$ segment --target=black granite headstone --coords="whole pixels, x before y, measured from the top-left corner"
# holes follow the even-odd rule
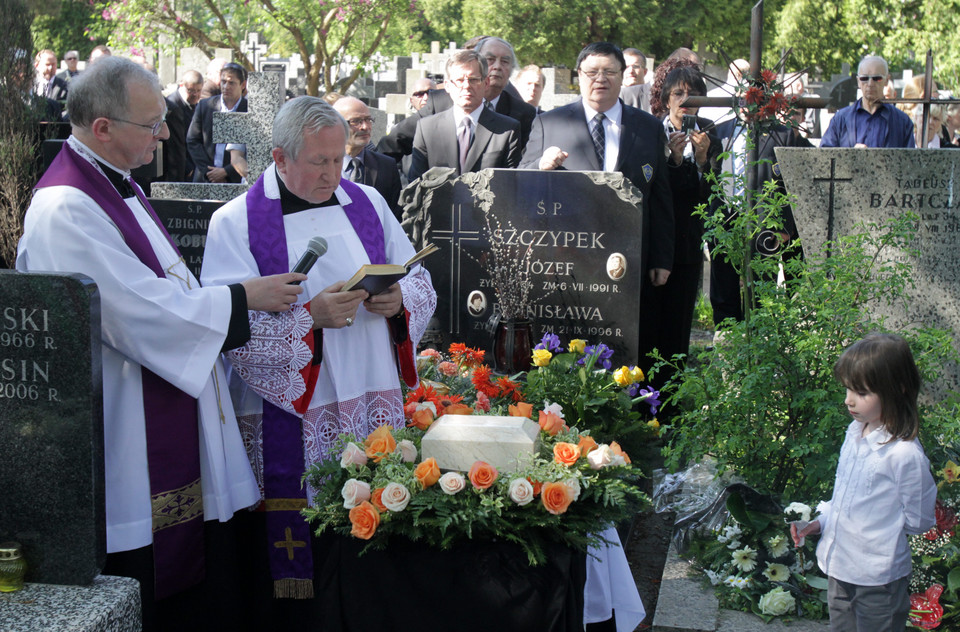
[[[426,174],[403,193],[406,206],[404,226],[417,248],[431,241],[441,249],[425,261],[439,296],[435,315],[444,343],[459,342],[489,350],[492,336],[487,325],[501,310],[487,269],[491,244],[486,215],[490,214],[494,232],[499,224],[504,244],[513,246],[520,257],[530,250],[529,262],[524,265],[533,284],[526,314],[532,322],[535,342],[546,332],[556,333],[564,342],[577,337],[591,344],[602,342],[615,351],[614,362],[635,364],[638,347],[638,317],[640,312],[642,204],[640,192],[620,173],[516,170],[487,170],[458,177],[452,169],[435,169]]]
[[[199,279],[206,237],[210,219],[214,211],[223,206],[223,202],[213,201],[165,199],[154,198],[149,201],[162,222],[164,227],[173,239],[191,272]]]
[[[27,582],[80,585],[89,584],[102,568],[106,557],[100,319],[99,293],[93,281],[82,275],[26,274],[0,270],[0,491],[0,540],[20,542],[28,565]]]

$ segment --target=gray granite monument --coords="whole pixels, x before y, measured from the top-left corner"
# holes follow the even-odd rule
[[[919,231],[912,247],[920,252],[918,257],[907,251],[890,251],[887,256],[909,262],[915,271],[914,288],[907,287],[908,300],[903,308],[892,306],[883,308],[891,328],[922,325],[954,331],[954,347],[960,351],[956,334],[960,329],[960,204],[960,152],[948,150],[827,148],[821,149],[787,148],[779,147],[776,153],[788,193],[796,196],[794,213],[805,254],[822,253],[824,243],[854,232],[860,224],[882,223],[909,210],[919,217]],[[928,389],[935,398],[945,395],[947,390],[960,391],[960,367],[948,366],[941,384]]]
[[[425,261],[439,298],[435,316],[443,345],[458,341],[484,350],[491,343],[490,323],[500,315],[500,299],[490,277],[492,233],[520,260],[519,268],[532,282],[525,316],[532,321],[534,343],[549,331],[565,341],[578,337],[592,344],[602,342],[615,351],[614,363],[635,364],[638,352],[641,275],[642,194],[620,173],[494,169],[457,176],[454,169],[433,168],[404,190],[400,201],[405,206],[403,225],[417,249],[434,242],[440,250]]]
[[[93,281],[81,275],[31,274],[0,270],[0,447],[0,541],[20,542],[28,567],[26,581],[56,584],[87,585],[97,576],[105,561],[106,547],[99,293]]]

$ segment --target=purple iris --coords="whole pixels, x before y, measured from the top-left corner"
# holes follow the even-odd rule
[[[610,360],[614,351],[602,343],[595,345],[585,346],[584,355],[578,360],[577,364],[581,366],[585,364],[585,359],[596,354],[596,363],[600,365],[605,369],[609,370],[612,365]]]
[[[535,349],[545,349],[550,351],[553,353],[561,352],[563,348],[557,335],[550,333],[545,333],[540,343],[535,346]]]
[[[635,397],[645,395],[650,395],[643,401],[650,406],[651,415],[656,415],[658,409],[662,403],[659,398],[660,394],[658,390],[655,390],[651,385],[643,388],[639,388],[639,384],[634,384],[628,389],[628,393],[631,397]]]

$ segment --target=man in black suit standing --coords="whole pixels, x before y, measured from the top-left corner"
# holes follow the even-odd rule
[[[35,81],[35,92],[39,96],[62,102],[66,100],[68,89],[67,83],[61,78],[56,76],[57,62],[57,56],[52,50],[44,49],[39,52],[35,59],[36,76]]]
[[[350,129],[346,142],[342,173],[344,178],[351,181],[372,186],[382,195],[399,221],[402,217],[402,211],[399,202],[401,183],[396,161],[369,148],[373,123],[373,119],[366,104],[353,97],[342,97],[333,104],[334,109],[347,121]]]
[[[182,74],[177,90],[165,98],[167,106],[167,115],[166,120],[170,134],[164,142],[163,154],[164,168],[162,181],[171,182],[193,182],[194,163],[187,149],[186,140],[187,132],[192,120],[196,106],[200,99],[203,78],[201,74],[193,69]]]
[[[230,152],[226,150],[226,143],[215,143],[213,139],[213,112],[247,112],[247,99],[242,96],[246,87],[246,71],[241,65],[232,62],[224,64],[220,74],[220,94],[200,101],[197,106],[187,134],[187,148],[195,164],[193,182],[240,183],[242,176],[230,162]]]
[[[64,57],[64,61],[67,67],[66,69],[56,74],[56,76],[60,78],[69,86],[72,79],[80,74],[80,70],[78,68],[79,54],[77,50],[70,50],[65,53]]]
[[[519,124],[515,119],[498,114],[492,108],[484,106],[484,89],[487,82],[487,60],[475,50],[462,50],[453,54],[446,63],[445,89],[453,102],[453,107],[419,121],[415,135],[409,179],[411,183],[430,168],[435,166],[456,168],[460,174],[488,168],[514,168],[520,163]]]
[[[619,94],[625,62],[620,49],[608,42],[592,43],[582,50],[576,63],[582,100],[545,112],[536,118],[520,167],[545,170],[560,169],[583,171],[620,171],[641,191],[643,198],[643,227],[641,259],[645,285],[661,286],[667,281],[674,259],[674,222],[672,198],[667,170],[665,132],[661,122],[648,113],[620,103]]]

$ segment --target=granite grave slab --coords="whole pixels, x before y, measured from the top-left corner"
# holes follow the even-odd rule
[[[169,234],[176,244],[187,265],[195,276],[199,278],[201,270],[206,237],[210,219],[214,211],[222,206],[222,202],[205,200],[184,200],[152,199],[151,204]]]
[[[439,296],[435,317],[445,345],[456,341],[485,350],[492,340],[487,326],[501,311],[487,266],[491,261],[491,235],[495,235],[520,258],[530,251],[529,262],[523,266],[533,284],[526,316],[532,321],[534,341],[549,331],[566,340],[577,338],[604,343],[614,350],[614,363],[635,364],[638,350],[638,316],[640,312],[642,204],[640,192],[620,173],[520,170],[486,170],[457,177],[454,170],[436,168],[408,187],[401,196],[405,208],[403,224],[416,249],[433,242],[440,250],[425,261]]]
[[[0,271],[0,447],[0,541],[19,541],[28,566],[26,581],[78,585],[89,584],[104,566],[106,549],[99,291],[92,280],[82,275],[32,274]]]
[[[539,448],[539,426],[528,418],[504,416],[445,415],[433,422],[421,440],[422,459],[435,458],[440,469],[467,472],[477,460],[483,461],[506,473],[515,472],[526,459],[532,460]]]
[[[777,148],[776,153],[788,192],[796,196],[794,212],[805,254],[821,253],[825,242],[854,233],[861,224],[881,224],[910,210],[918,216],[919,230],[912,247],[919,251],[919,257],[905,251],[890,249],[885,256],[908,262],[915,269],[914,286],[906,288],[908,299],[903,305],[878,306],[879,313],[888,316],[888,326],[894,329],[921,324],[954,331],[954,347],[960,352],[960,340],[956,335],[960,330],[960,241],[960,152],[945,150],[825,148],[821,149]],[[945,375],[938,384],[927,386],[928,394],[938,399],[949,391],[960,391],[960,367],[952,365],[944,368]]]

